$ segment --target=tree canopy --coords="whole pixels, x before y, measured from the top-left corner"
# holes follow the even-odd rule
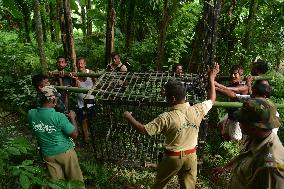
[[[183,64],[189,72],[195,72],[193,64],[201,64],[200,58],[195,58],[198,54],[195,49],[201,50],[202,39],[200,37],[205,31],[199,27],[202,22],[209,25],[212,19],[216,19],[218,26],[216,31],[209,31],[217,36],[216,53],[214,59],[220,63],[222,70],[226,71],[228,66],[237,63],[249,68],[252,61],[258,56],[269,62],[272,67],[276,67],[283,58],[283,25],[284,21],[283,12],[284,8],[283,1],[279,0],[264,1],[256,0],[245,1],[227,0],[221,2],[220,16],[216,18],[202,16],[207,11],[206,4],[213,8],[218,1],[208,0],[204,1],[194,0],[149,0],[133,1],[120,0],[116,1],[84,0],[72,0],[68,1],[56,0],[40,0],[40,13],[43,39],[45,43],[55,42],[63,47],[50,58],[63,53],[73,62],[75,54],[86,57],[91,62],[93,67],[104,68],[112,51],[117,51],[122,55],[122,59],[130,63],[133,70],[141,71],[154,70],[169,70],[171,66],[177,63]],[[17,33],[19,42],[34,43],[36,23],[35,1],[29,0],[0,0],[1,26],[2,30]],[[70,9],[71,23],[68,22],[68,9]],[[74,48],[71,44],[74,32],[75,38]],[[113,38],[111,35],[110,31],[113,31]]]

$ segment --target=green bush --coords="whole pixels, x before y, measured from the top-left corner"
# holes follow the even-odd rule
[[[84,174],[85,178],[85,182],[86,186],[91,186],[94,188],[102,189],[115,188],[150,188],[153,184],[154,179],[155,175],[151,170],[141,169],[136,169],[128,167],[121,165],[115,165],[111,163],[104,163],[98,162],[91,160],[81,160],[80,162],[81,168]]]
[[[6,137],[10,135],[6,129],[0,128],[1,143],[0,144],[0,169],[1,185],[8,188],[19,188],[20,185],[23,189],[28,189],[32,185],[43,185],[45,181],[42,179],[45,175],[45,171],[40,167],[34,164],[33,156],[35,153],[34,149],[31,145],[25,138],[21,137]]]
[[[274,71],[270,71],[267,75],[272,77],[273,79],[269,81],[269,82],[272,87],[272,93],[271,100],[276,103],[283,104],[284,104],[284,89],[282,85],[284,82],[284,75],[278,72]],[[284,142],[284,130],[283,125],[281,125],[278,132],[278,135],[281,141]],[[283,109],[279,109],[277,110],[280,116],[280,120],[282,121],[283,124],[284,118],[284,111]]]
[[[0,76],[0,92],[2,100],[2,107],[4,107],[7,109],[23,113],[24,114],[30,109],[33,101],[34,96],[35,98],[36,93],[32,85],[31,84],[31,75],[25,75],[27,76],[23,76],[16,79],[8,76]],[[9,102],[10,103],[5,103],[5,102]]]

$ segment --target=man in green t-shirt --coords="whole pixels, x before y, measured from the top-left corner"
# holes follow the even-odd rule
[[[58,179],[79,180],[83,182],[83,178],[76,153],[74,149],[74,144],[72,139],[76,139],[78,134],[77,130],[75,117],[75,113],[71,110],[68,116],[71,121],[71,123],[68,119],[63,113],[56,112],[54,108],[57,102],[56,89],[52,86],[46,86],[41,89],[40,102],[41,106],[38,108],[29,110],[28,115],[28,120],[31,127],[36,137],[42,153],[43,159],[46,164],[51,177],[54,179]]]

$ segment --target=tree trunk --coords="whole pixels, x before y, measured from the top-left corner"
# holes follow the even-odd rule
[[[72,70],[76,72],[77,72],[76,61],[75,44],[74,46],[73,30],[72,21],[70,7],[70,0],[64,0],[64,10],[65,24],[66,36],[66,40],[68,51],[68,61],[69,59],[72,63]]]
[[[24,16],[24,21],[25,35],[26,42],[29,43],[31,42],[30,33],[30,29],[29,18],[26,17],[28,16]]]
[[[87,35],[89,38],[92,34],[92,19],[89,15],[88,13],[87,18]],[[87,14],[91,9],[91,0],[87,0],[87,7],[86,5]]]
[[[130,2],[129,0],[128,12],[128,16],[126,30],[126,42],[125,47],[127,52],[129,52],[130,49],[132,44],[133,34],[133,22],[135,14],[136,4],[136,0],[131,0]]]
[[[195,30],[195,36],[193,40],[192,39],[191,48],[192,49],[191,54],[189,59],[188,70],[186,70],[190,73],[197,73],[198,68],[200,61],[200,56],[201,58],[200,51],[200,47],[201,39],[200,35],[202,32],[203,27],[202,26],[203,21],[204,20],[200,19],[197,24]]]
[[[53,42],[57,40],[55,27],[56,19],[56,9],[54,9],[55,4],[52,1],[48,2],[47,0],[46,4],[47,3],[46,8],[49,15],[49,26],[51,38],[51,42],[52,40]]]
[[[108,0],[108,9],[107,20],[106,37],[106,58],[105,56],[106,62],[105,60],[106,65],[110,63],[111,61],[111,53],[113,52],[114,46],[114,33],[115,17],[114,0]]]
[[[47,68],[48,68],[45,55],[44,45],[43,36],[41,20],[40,9],[40,5],[38,0],[33,0],[34,12],[34,16],[36,29],[36,33],[39,53],[40,58],[40,62],[42,66],[42,69],[43,73],[47,73]]]
[[[219,18],[221,8],[222,0],[216,0],[214,6],[211,6],[211,0],[205,0],[204,5],[203,11],[203,15],[196,28],[196,36],[193,43],[193,48],[189,64],[189,70],[194,73],[198,72],[204,74],[205,70],[206,68],[207,70],[207,65],[212,65],[214,62],[216,49],[217,33],[218,20]]]
[[[243,47],[247,50],[249,50],[249,46],[250,40],[254,26],[255,18],[256,20],[256,15],[258,7],[258,0],[250,0],[250,4],[249,13],[248,17],[246,21],[246,25],[244,37],[243,42]]]
[[[89,12],[91,9],[91,0],[87,0],[85,1],[86,3],[85,8],[86,6],[85,17],[84,25],[85,35],[85,44],[87,49],[87,53],[89,54],[91,50],[92,46],[92,19],[89,14]],[[82,23],[83,21],[83,11],[82,13]]]
[[[224,60],[225,63],[229,63],[231,61],[231,57],[234,55],[233,51],[235,47],[235,44],[236,38],[234,34],[234,31],[237,25],[238,21],[238,17],[236,16],[234,16],[235,9],[237,2],[237,0],[232,0],[231,3],[231,4],[228,10],[228,18],[229,18],[227,23],[224,23],[224,25],[220,33],[221,37],[226,44],[226,48],[227,47],[225,51]]]
[[[30,11],[28,5],[22,2],[21,1],[22,9],[23,17],[25,32],[25,38],[27,43],[31,43],[30,30]]]
[[[119,5],[119,11],[116,11],[120,14],[119,15],[120,20],[118,24],[120,25],[118,27],[121,29],[122,33],[126,33],[127,23],[127,15],[128,13],[127,8],[128,2],[129,2],[131,1],[124,0],[120,0]],[[133,0],[135,1],[137,0]]]
[[[222,2],[222,0],[218,0],[215,2],[213,15],[212,22],[212,37],[210,58],[208,64],[209,66],[214,64],[216,55],[216,46],[218,30],[218,22],[221,10]],[[206,68],[207,70],[207,67]]]
[[[86,16],[85,5],[81,5],[81,20],[82,24],[81,28],[83,33],[83,36],[86,43]]]
[[[51,39],[51,41],[55,41],[52,39],[52,28],[51,30],[52,24],[52,20],[51,15],[50,11],[51,13],[49,1],[45,0],[44,2],[45,2],[46,18],[47,22],[46,29],[49,30]],[[47,32],[48,34],[48,31]]]
[[[61,40],[63,45],[64,53],[65,57],[68,57],[69,52],[68,51],[67,41],[66,37],[66,33],[65,28],[66,28],[65,23],[64,14],[64,10],[63,5],[65,0],[57,0],[57,8],[58,6],[57,12],[57,16],[59,21],[61,34]]]
[[[41,20],[42,24],[43,38],[44,42],[48,41],[47,40],[47,34],[46,30],[47,32],[46,23],[47,22],[44,15],[46,13],[45,6],[42,5],[41,8],[40,12],[41,10]],[[46,2],[41,2],[44,3]]]
[[[165,44],[166,40],[166,35],[167,29],[169,22],[169,1],[171,0],[164,0],[163,15],[160,25],[159,33],[158,48],[158,52],[156,60],[156,68],[159,72],[160,71],[162,70],[162,66],[164,59]]]
[[[62,6],[61,0],[56,0],[56,9],[55,18],[53,23],[55,28],[56,40],[58,44],[61,38],[62,41],[61,32],[61,11],[62,13],[61,9],[62,11],[61,7],[62,8],[61,4]]]
[[[25,43],[31,43],[30,30],[30,14],[31,16],[30,4],[27,2],[20,0],[16,0],[12,2],[10,2],[15,4],[21,13],[23,17],[19,19],[16,18],[15,20],[18,22],[19,28],[19,37],[20,41],[21,41]],[[9,1],[5,2],[8,3]]]
[[[258,0],[250,0],[249,14],[247,20],[246,18],[245,27],[244,37],[242,41],[242,45],[245,51],[245,54],[250,53],[250,44],[251,36],[253,31],[254,25],[256,19],[256,15],[258,7]],[[247,62],[246,60],[246,56],[241,56],[240,58],[240,62],[243,63]]]

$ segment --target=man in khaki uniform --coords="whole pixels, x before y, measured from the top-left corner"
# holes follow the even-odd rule
[[[186,91],[184,85],[177,81],[173,80],[166,83],[165,88],[165,93],[168,104],[171,106],[171,111],[163,113],[148,124],[144,125],[134,119],[130,112],[124,112],[124,116],[128,121],[139,133],[152,135],[159,134],[165,134],[165,152],[162,161],[158,164],[156,180],[154,188],[165,188],[170,179],[177,174],[181,188],[194,189],[195,187],[197,172],[197,161],[196,150],[199,127],[202,120],[211,108],[216,98],[215,86],[214,83],[216,75],[219,71],[219,67],[216,63],[213,69],[209,71],[210,77],[210,83],[211,87],[209,92],[210,96],[210,100],[190,106],[188,102],[185,102]]]
[[[232,168],[231,178],[228,185],[228,189],[279,189],[284,187],[284,147],[276,134],[272,132],[272,129],[280,126],[280,122],[278,117],[276,117],[276,109],[273,103],[263,98],[255,98],[243,103],[243,107],[238,111],[235,114],[240,124],[243,133],[249,137],[246,141],[244,146],[239,155],[224,166],[213,169],[213,174],[217,176],[227,170]]]

